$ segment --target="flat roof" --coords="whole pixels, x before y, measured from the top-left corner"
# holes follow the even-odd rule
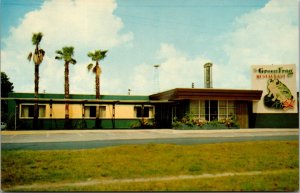
[[[123,95],[101,95],[100,100],[95,99],[95,95],[73,94],[70,95],[70,99],[64,99],[64,94],[46,94],[40,93],[38,99],[34,99],[34,93],[9,93],[9,97],[3,100],[8,100],[13,99],[17,101],[29,102],[33,102],[37,100],[40,103],[46,103],[50,102],[50,100],[54,103],[62,103],[67,101],[71,103],[93,103],[100,104],[109,103],[113,104],[120,103],[126,104],[143,103],[167,103],[171,101],[188,100],[195,100],[199,99],[204,100],[240,100],[247,101],[260,100],[263,91],[261,90],[230,89],[203,88],[177,88],[158,93],[147,96]]]
[[[137,105],[164,104],[169,103],[173,103],[173,101],[161,100],[108,100],[84,99],[54,99],[36,98],[1,98],[1,100],[7,100],[14,101],[18,103],[30,103],[49,104],[63,104],[67,103],[72,104],[124,104]]]
[[[100,95],[100,99],[103,100],[137,100],[135,101],[143,100],[141,101],[149,100],[149,96],[145,95],[144,96],[142,95]],[[90,100],[96,100],[95,95],[91,94],[70,94],[70,95],[69,99]],[[44,93],[39,93],[38,98],[41,99],[64,99],[64,94]],[[8,98],[34,98],[34,93],[27,93],[11,92],[13,93],[9,93]]]
[[[151,101],[152,100],[191,100],[195,99],[212,100],[240,100],[247,101],[260,100],[263,91],[261,90],[248,90],[230,89],[226,89],[204,88],[206,89],[198,88],[176,88],[170,90],[155,94],[149,96]]]

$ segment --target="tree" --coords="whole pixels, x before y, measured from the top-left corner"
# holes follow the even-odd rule
[[[12,82],[9,81],[9,77],[7,76],[5,72],[1,72],[1,98],[6,97],[8,97],[8,93],[13,92],[14,87]]]
[[[13,92],[14,87],[12,82],[9,81],[9,77],[7,76],[5,72],[1,72],[1,98],[3,98],[8,97],[8,93]],[[7,117],[8,111],[8,104],[6,100],[1,100],[1,121],[7,122],[7,121],[8,115]]]
[[[97,50],[94,52],[89,52],[88,55],[92,60],[93,61],[97,62],[96,63],[95,65],[91,63],[87,66],[88,71],[92,71],[95,75],[96,99],[100,99],[100,79],[101,69],[99,65],[99,61],[105,58],[106,56],[107,50],[101,51],[103,50]],[[99,128],[101,124],[100,125],[99,114],[99,107],[97,104],[96,109],[96,116],[95,127],[98,128]]]
[[[107,50],[101,51],[102,50],[97,50],[93,53],[94,52],[89,52],[88,55],[92,60],[93,61],[97,62],[96,63],[95,65],[91,63],[87,66],[88,71],[92,71],[95,75],[95,79],[96,95],[96,99],[100,99],[100,79],[101,69],[99,65],[99,61],[104,59],[106,56]]]
[[[34,65],[34,98],[37,99],[39,94],[39,67],[43,60],[45,53],[45,51],[44,50],[39,48],[39,46],[42,40],[43,36],[44,35],[40,32],[33,34],[31,39],[32,43],[35,47],[34,53],[32,53],[31,51],[27,57],[30,63],[32,57]],[[38,104],[36,101],[34,105],[33,124],[33,128],[37,128],[38,126],[38,121],[39,111]]]
[[[65,99],[69,99],[70,98],[69,89],[69,65],[70,63],[74,65],[76,64],[76,60],[72,58],[72,57],[74,53],[74,47],[70,46],[72,47],[63,47],[62,50],[57,50],[56,52],[57,56],[54,58],[58,60],[63,60],[66,62],[64,63],[65,69],[64,73],[65,75],[64,89],[65,91]],[[68,129],[70,128],[69,113],[69,105],[66,101],[65,108],[65,128]]]

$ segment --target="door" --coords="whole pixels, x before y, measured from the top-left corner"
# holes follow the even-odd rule
[[[237,121],[240,126],[240,128],[249,128],[249,121],[248,106],[248,102],[242,101],[237,101],[236,104],[236,111]]]

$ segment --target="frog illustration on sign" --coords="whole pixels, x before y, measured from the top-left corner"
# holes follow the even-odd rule
[[[295,100],[292,99],[294,98],[293,95],[291,93],[290,89],[283,83],[280,80],[276,79],[269,79],[267,83],[268,94],[264,97],[264,104],[268,107],[277,109],[281,109],[286,110],[290,108],[293,108]]]

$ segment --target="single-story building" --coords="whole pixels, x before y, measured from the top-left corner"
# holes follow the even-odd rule
[[[64,94],[39,94],[39,99],[34,99],[33,93],[10,93],[8,99],[9,103],[9,115],[17,114],[14,121],[16,129],[32,129],[33,122],[34,104],[37,101],[39,108],[39,129],[63,129],[65,117],[65,103],[69,103],[69,115],[73,129],[110,129],[131,128],[139,121],[147,121],[155,123],[155,128],[171,128],[174,118],[180,119],[188,113],[192,114],[200,119],[209,121],[218,120],[234,116],[241,128],[298,128],[299,117],[297,113],[271,113],[265,114],[253,113],[253,103],[262,99],[262,90],[256,90],[220,89],[208,88],[178,88],[147,96],[119,95],[102,95],[100,100],[96,100],[94,95],[87,95],[71,94],[69,99],[64,99]],[[99,115],[100,125],[96,128],[96,106],[99,106]]]
[[[296,87],[296,67],[294,64],[288,65],[254,65],[251,67],[252,81],[252,90],[238,89],[222,89],[212,88],[212,63],[206,63],[204,66],[204,88],[177,88],[147,96],[117,95],[102,95],[99,100],[95,100],[95,95],[86,95],[72,94],[69,99],[64,99],[64,94],[39,94],[39,97],[35,99],[33,93],[10,93],[8,99],[9,109],[9,113],[14,119],[14,125],[15,129],[63,129],[65,120],[65,103],[69,104],[69,118],[71,122],[71,128],[76,129],[134,128],[139,127],[139,123],[143,125],[158,128],[171,128],[174,121],[182,119],[188,113],[199,120],[212,121],[228,119],[234,118],[240,128],[298,128],[299,124],[299,94]],[[39,108],[38,128],[32,128],[33,124],[34,104],[38,104]]]

